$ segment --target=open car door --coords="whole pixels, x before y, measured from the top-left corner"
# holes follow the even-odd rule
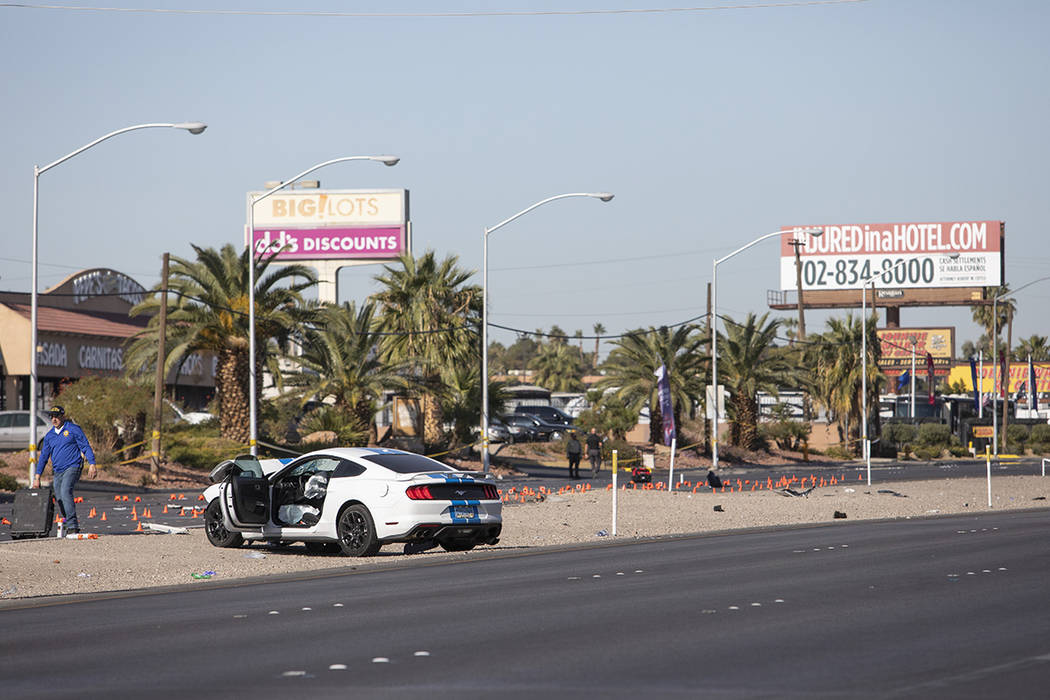
[[[270,518],[271,489],[269,480],[264,474],[261,466],[256,458],[249,455],[236,458],[226,465],[226,477],[221,490],[221,503],[224,514],[230,523],[240,530],[261,530],[268,522]]]

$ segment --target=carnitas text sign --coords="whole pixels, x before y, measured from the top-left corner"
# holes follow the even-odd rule
[[[253,244],[256,255],[273,255],[277,260],[303,262],[311,260],[338,259],[355,260],[360,259],[379,260],[396,258],[407,251],[408,190],[314,190],[310,191],[280,191],[255,204],[253,212]],[[249,203],[263,193],[249,193]]]
[[[781,290],[797,289],[794,241],[800,241],[799,251],[802,268],[802,286],[804,290],[826,290],[859,289],[869,277],[877,288],[939,288],[999,286],[1002,282],[1002,252],[1003,224],[999,221],[958,221],[878,224],[836,224],[800,227],[783,227],[784,234],[781,238]],[[824,234],[817,236],[797,232],[819,227]]]
[[[876,331],[880,344],[880,352],[879,367],[886,375],[895,376],[905,369],[910,369],[912,361],[913,343],[917,371],[924,370],[927,352],[932,356],[936,376],[946,376],[951,369],[954,356],[955,327],[945,328],[900,328],[880,329]]]

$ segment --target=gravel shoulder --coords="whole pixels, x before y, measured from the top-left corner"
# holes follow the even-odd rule
[[[199,527],[184,535],[144,534],[103,536],[96,540],[25,540],[0,544],[0,608],[9,599],[132,590],[184,584],[211,586],[212,582],[320,571],[453,560],[494,553],[514,553],[546,547],[764,527],[879,519],[935,517],[941,515],[1049,507],[1050,479],[1034,476],[994,478],[989,509],[986,479],[954,479],[881,483],[870,486],[844,483],[815,489],[806,496],[786,496],[776,491],[674,493],[628,490],[617,493],[617,535],[612,536],[612,492],[596,491],[549,496],[540,502],[504,506],[504,530],[499,545],[480,547],[473,552],[450,554],[437,549],[410,556],[403,555],[401,545],[389,545],[377,557],[352,559],[336,555],[308,555],[303,547],[216,549],[210,545]],[[210,571],[216,573],[209,579],[192,578]],[[845,519],[834,517],[837,510]]]

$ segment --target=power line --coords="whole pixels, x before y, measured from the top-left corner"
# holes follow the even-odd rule
[[[364,12],[289,10],[242,10],[163,8],[142,8],[19,3],[0,3],[0,7],[16,9],[35,9],[89,12],[151,14],[244,16],[256,16],[381,19],[450,18],[562,16],[665,14],[678,14],[738,10],[748,10],[820,6],[861,3],[869,0],[798,0],[785,2],[769,2],[740,5],[723,4],[707,6],[576,10],[522,10],[403,12]]]

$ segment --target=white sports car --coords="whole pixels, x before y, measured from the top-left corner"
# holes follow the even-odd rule
[[[406,551],[421,550],[437,544],[449,551],[466,551],[480,544],[497,544],[502,527],[502,503],[491,476],[480,473],[460,471],[424,456],[395,449],[371,448],[335,448],[311,452],[294,459],[257,459],[249,455],[222,462],[210,474],[213,484],[203,492],[206,499],[205,527],[208,540],[217,547],[238,547],[245,541],[289,542],[302,541],[314,552],[341,552],[350,556],[372,556],[386,543],[406,542]]]

